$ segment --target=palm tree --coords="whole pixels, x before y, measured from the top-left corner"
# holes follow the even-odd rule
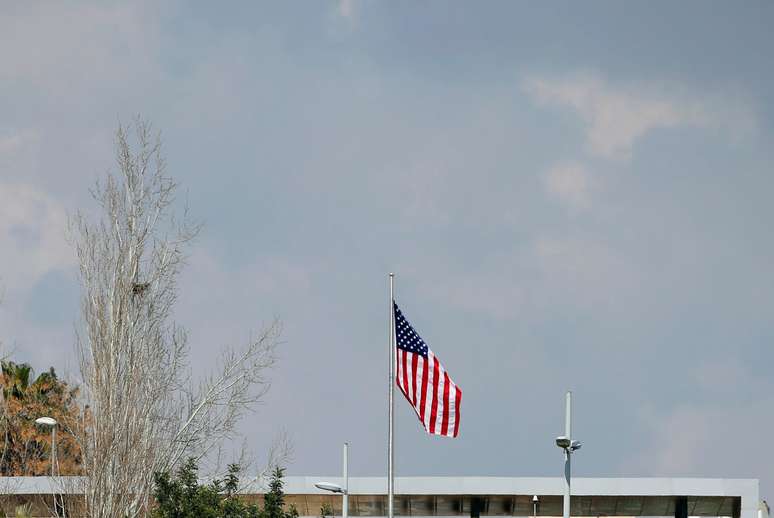
[[[34,371],[30,365],[25,363],[18,364],[11,361],[1,361],[2,379],[2,394],[5,401],[14,398],[22,401],[30,397],[36,397],[39,399],[46,399],[50,392],[53,391],[57,393],[61,392],[61,384],[53,367],[47,371],[40,374],[34,381],[30,382]]]
[[[2,361],[1,366],[3,378],[2,380],[3,396],[7,400],[11,398],[24,399],[30,386],[29,382],[32,371],[32,367],[28,364],[24,363],[20,364],[10,361]]]

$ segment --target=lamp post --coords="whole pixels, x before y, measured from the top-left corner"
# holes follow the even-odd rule
[[[532,501],[533,505],[533,518],[537,518],[537,509],[539,501],[539,499],[537,495],[533,495]]]
[[[346,441],[343,446],[343,472],[344,486],[342,496],[343,508],[343,518],[348,518],[348,444]]]
[[[337,484],[326,482],[321,482],[315,483],[315,487],[322,490],[340,494],[342,495],[342,518],[348,518],[348,443],[345,442],[343,446],[343,479],[344,487]]]
[[[565,434],[556,438],[556,445],[564,450],[565,458],[565,483],[563,503],[563,518],[570,518],[571,471],[571,455],[577,450],[581,448],[581,443],[576,440],[572,440],[571,431],[572,403],[572,394],[569,390],[566,394],[565,417]]]
[[[56,429],[58,422],[54,418],[48,417],[40,417],[35,420],[35,424],[46,426],[50,426],[52,431],[51,452],[51,474],[52,478],[55,474],[56,456]]]

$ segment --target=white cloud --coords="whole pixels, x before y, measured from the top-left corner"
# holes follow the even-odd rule
[[[640,278],[637,270],[625,253],[614,246],[594,237],[572,233],[568,235],[544,235],[535,240],[533,247],[533,257],[539,276],[540,284],[535,288],[544,300],[544,307],[550,307],[555,304],[571,304],[579,308],[595,311],[605,308],[609,311],[621,312],[623,302],[633,300],[639,293]]]
[[[158,43],[155,29],[158,9],[151,2],[134,4],[130,6],[108,5],[98,2],[85,2],[75,5],[53,5],[25,4],[0,13],[0,31],[3,35],[3,44],[0,48],[0,60],[5,64],[0,71],[0,78],[11,84],[22,80],[64,100],[70,97],[76,88],[93,85],[95,81],[120,84],[135,77],[132,68],[147,65]]]
[[[59,3],[47,5],[28,3],[13,5],[0,2],[0,31],[3,43],[0,47],[0,79],[7,115],[0,126],[0,175],[2,181],[35,185],[37,189],[62,198],[86,198],[88,185],[112,163],[112,135],[119,120],[129,120],[136,113],[145,114],[159,112],[156,108],[164,99],[167,77],[158,58],[161,47],[159,26],[165,11],[172,6],[141,0],[130,5],[109,4],[87,0],[69,5]]]
[[[65,238],[66,212],[63,206],[45,193],[27,184],[0,184],[0,251],[0,276],[4,285],[10,290],[22,287],[29,287],[44,274],[54,269],[71,267],[74,263],[74,254]]]
[[[496,320],[524,320],[541,319],[550,314],[571,308],[584,314],[594,314],[596,318],[614,318],[625,315],[642,297],[642,277],[636,266],[625,253],[611,244],[589,236],[573,233],[566,235],[542,235],[505,253],[489,253],[474,270],[442,267],[430,258],[426,264],[413,260],[410,266],[400,265],[399,270],[420,277],[411,268],[427,276],[422,289],[432,293],[438,301],[468,312],[481,314]]]
[[[37,138],[37,133],[28,130],[6,136],[0,136],[0,159],[6,158],[9,155],[15,154],[25,146],[28,142]]]
[[[544,187],[549,194],[571,208],[582,209],[587,208],[590,204],[590,178],[586,169],[582,164],[571,162],[557,164],[547,170],[543,177]]]
[[[748,130],[756,124],[749,106],[735,98],[724,95],[711,95],[688,92],[685,88],[665,85],[638,85],[616,86],[592,75],[581,75],[569,78],[551,79],[536,77],[527,78],[523,83],[523,89],[542,105],[566,106],[575,110],[586,124],[586,145],[588,152],[594,156],[611,159],[629,159],[636,141],[655,129],[683,126],[706,127],[723,127],[732,130],[735,134]]]
[[[623,460],[627,471],[636,468],[641,473],[671,476],[699,475],[706,476],[761,476],[774,460],[770,449],[760,448],[758,440],[761,430],[770,430],[774,423],[770,410],[773,404],[771,380],[755,373],[735,355],[728,357],[709,358],[685,369],[686,379],[693,382],[695,393],[703,395],[700,402],[679,404],[665,412],[657,407],[643,407],[640,412],[640,418],[649,439]]]
[[[673,413],[663,418],[651,417],[651,435],[655,437],[654,444],[659,445],[648,450],[648,454],[640,459],[638,463],[645,471],[663,474],[683,475],[699,471],[707,466],[702,462],[706,454],[712,446],[712,427],[722,425],[717,420],[717,412],[687,407],[677,408]]]
[[[65,237],[67,215],[64,207],[48,194],[28,184],[0,183],[0,331],[0,344],[4,347],[3,354],[18,353],[24,361],[31,361],[36,368],[43,369],[55,364],[60,373],[73,367],[69,362],[72,331],[69,320],[75,311],[72,306],[61,307],[62,322],[43,326],[28,310],[28,303],[36,285],[50,272],[71,269],[75,264],[75,254]],[[52,293],[52,298],[57,299],[60,294]]]
[[[259,256],[251,262],[240,267],[225,266],[211,250],[204,246],[198,246],[193,249],[180,282],[181,289],[177,313],[181,324],[190,330],[192,352],[213,351],[213,344],[220,346],[225,344],[236,345],[242,344],[248,333],[258,331],[275,316],[285,319],[287,311],[296,310],[301,301],[309,301],[312,281],[308,271],[302,266],[280,258]]]
[[[338,0],[337,7],[337,11],[339,15],[349,20],[353,19],[355,13],[355,9],[354,0]]]
[[[751,401],[723,403],[718,404],[680,405],[665,415],[659,415],[652,411],[643,412],[643,422],[650,439],[638,449],[625,457],[623,464],[627,472],[634,470],[640,473],[662,476],[685,476],[700,475],[704,476],[757,477],[765,473],[774,460],[774,456],[769,449],[757,445],[761,431],[770,429],[774,422],[769,411],[774,400],[766,393]]]
[[[425,289],[432,292],[436,299],[466,312],[479,313],[496,320],[509,320],[517,318],[528,309],[528,287],[513,276],[499,275],[486,269],[478,272],[462,274],[456,273],[445,273],[433,278],[427,285]],[[454,282],[444,282],[443,278],[454,279]],[[401,272],[411,271],[402,267]]]

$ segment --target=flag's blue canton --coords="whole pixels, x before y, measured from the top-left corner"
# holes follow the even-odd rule
[[[394,304],[396,335],[396,344],[399,349],[405,350],[411,353],[418,354],[424,357],[428,357],[428,347],[419,335],[415,331],[403,315],[395,302]]]

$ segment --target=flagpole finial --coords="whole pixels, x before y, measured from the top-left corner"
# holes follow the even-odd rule
[[[392,272],[390,272],[389,275],[389,277],[394,277],[395,274]]]

